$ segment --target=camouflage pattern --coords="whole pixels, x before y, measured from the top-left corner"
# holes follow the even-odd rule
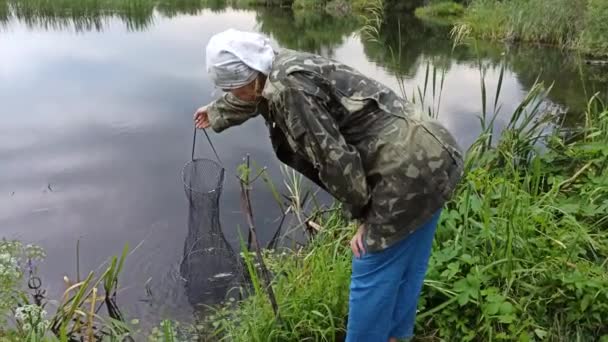
[[[338,62],[316,55],[283,49],[277,56],[262,92],[262,99],[257,103],[244,102],[228,94],[211,105],[209,114],[213,129],[218,132],[240,123],[260,113],[266,120],[275,151],[279,159],[311,179],[341,202],[353,218],[366,224],[365,241],[369,252],[380,251],[407,236],[433,216],[449,198],[462,176],[463,164],[461,150],[452,136],[441,124],[413,111],[412,106],[383,85]]]

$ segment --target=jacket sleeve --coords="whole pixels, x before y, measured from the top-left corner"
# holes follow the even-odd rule
[[[212,129],[218,133],[230,127],[239,125],[251,118],[257,116],[257,109],[255,104],[240,100],[230,93],[226,93],[220,98],[211,103],[208,108],[208,114]]]
[[[332,116],[328,111],[324,101],[320,98],[295,89],[284,89],[281,94],[281,102],[286,119],[288,134],[292,136],[299,150],[305,154],[312,163],[319,174],[319,178],[331,195],[348,206],[354,219],[359,219],[365,216],[365,212],[370,199],[370,193],[365,173],[360,155],[356,148],[346,142]]]

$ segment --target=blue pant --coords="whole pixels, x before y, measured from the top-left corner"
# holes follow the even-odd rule
[[[406,238],[385,250],[377,253],[367,253],[361,258],[353,257],[350,290],[348,324],[346,342],[387,342],[390,337],[395,337],[399,339],[409,338],[413,336],[418,299],[421,291],[431,251],[434,236],[440,213],[437,213],[434,217]]]

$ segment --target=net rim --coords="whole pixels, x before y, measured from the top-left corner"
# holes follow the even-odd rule
[[[224,174],[225,168],[216,161],[212,159],[204,158],[196,158],[187,162],[186,162],[182,168],[181,174],[182,176],[182,183],[186,190],[191,191],[196,193],[207,194],[212,194],[220,191],[223,187],[224,178]],[[187,167],[192,164],[199,161],[212,162],[216,166],[217,166],[220,171],[220,182],[219,187],[209,191],[201,191],[191,188],[185,181],[185,172]]]

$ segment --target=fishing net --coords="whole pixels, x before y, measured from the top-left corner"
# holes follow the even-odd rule
[[[189,206],[188,215],[188,233],[184,245],[184,253],[180,268],[180,272],[185,282],[186,293],[190,303],[194,306],[198,306],[202,304],[214,304],[224,299],[228,290],[235,286],[240,274],[240,267],[238,257],[223,234],[220,222],[220,200],[224,179],[224,170],[219,161],[202,158],[194,159],[194,151],[196,140],[196,131],[194,132],[192,160],[185,164],[182,173],[183,184]],[[212,147],[217,156],[210,139],[207,137]]]

